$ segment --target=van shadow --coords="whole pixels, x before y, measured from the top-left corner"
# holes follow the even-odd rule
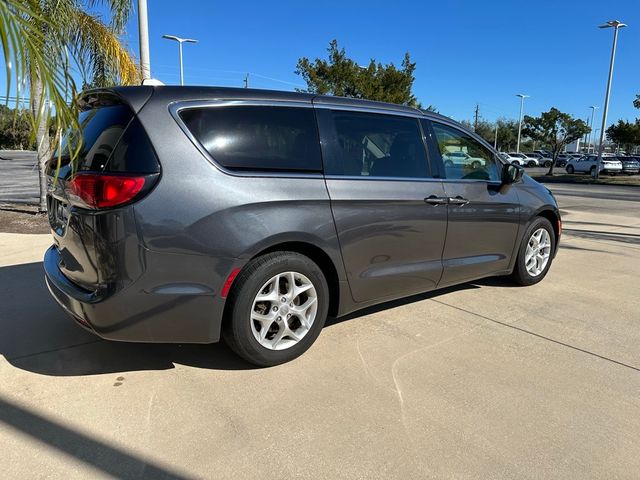
[[[189,365],[198,368],[224,370],[244,370],[257,368],[238,357],[222,342],[212,345],[123,343],[103,340],[79,327],[52,299],[46,287],[42,262],[0,267],[0,353],[11,365],[30,372],[52,376],[76,376],[148,370],[163,370],[175,368],[175,364]],[[326,327],[386,309],[420,301],[453,291],[492,285],[509,286],[503,279],[487,279],[481,281],[405,298],[367,308],[338,319],[328,318]]]

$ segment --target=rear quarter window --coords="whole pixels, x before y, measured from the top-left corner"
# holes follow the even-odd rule
[[[255,106],[208,107],[191,108],[180,111],[179,116],[195,138],[217,163],[228,169],[240,171],[311,172],[322,172],[322,163],[315,115],[312,108],[300,107]]]

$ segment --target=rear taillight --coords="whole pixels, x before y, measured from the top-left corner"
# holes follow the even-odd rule
[[[130,202],[138,196],[145,186],[148,179],[144,176],[118,175],[113,175],[90,173],[81,173],[75,175],[69,183],[67,191],[70,202],[75,205],[85,208],[96,209],[109,208],[119,206]]]

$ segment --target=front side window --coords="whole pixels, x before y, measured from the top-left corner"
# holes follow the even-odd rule
[[[469,135],[458,129],[432,121],[432,127],[435,134],[437,146],[445,168],[446,178],[451,179],[469,179],[495,181],[499,181],[499,175],[493,153]]]
[[[420,128],[417,119],[399,116],[345,111],[331,111],[336,138],[334,155],[325,166],[325,173],[333,175],[372,177],[428,178],[428,162]]]
[[[322,164],[316,122],[313,109],[300,107],[260,106],[224,106],[214,107],[191,108],[180,111],[180,117],[193,135],[219,164],[231,170],[308,172],[322,172]]]

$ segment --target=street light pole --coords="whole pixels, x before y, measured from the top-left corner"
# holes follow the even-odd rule
[[[179,37],[172,35],[168,35],[164,34],[163,38],[177,41],[179,45],[179,57],[180,79],[180,85],[184,85],[183,61],[183,56],[182,43],[197,43],[198,41],[194,39],[184,38]]]
[[[589,133],[588,142],[588,149],[587,153],[591,153],[591,147],[592,137],[594,130],[593,128],[594,124],[594,118],[595,110],[599,107],[595,106],[591,106],[588,108],[592,109],[590,127],[591,125],[591,129]]]
[[[520,97],[520,106],[519,123],[517,141],[517,146],[516,153],[519,153],[521,136],[521,130],[523,117],[523,113],[524,99],[529,97],[528,95],[520,94],[516,94],[516,96]]]
[[[601,124],[600,134],[598,154],[594,177],[599,179],[599,172],[604,148],[603,144],[606,126],[607,116],[610,94],[615,57],[617,42],[618,30],[626,26],[627,25],[617,20],[612,20],[603,25],[600,25],[599,28],[614,28],[613,42],[610,62],[608,79],[603,110],[602,125]]]
[[[147,0],[138,0],[138,18],[139,40],[140,62],[140,66],[143,80],[151,78],[150,71],[149,37],[148,32],[147,5]]]

